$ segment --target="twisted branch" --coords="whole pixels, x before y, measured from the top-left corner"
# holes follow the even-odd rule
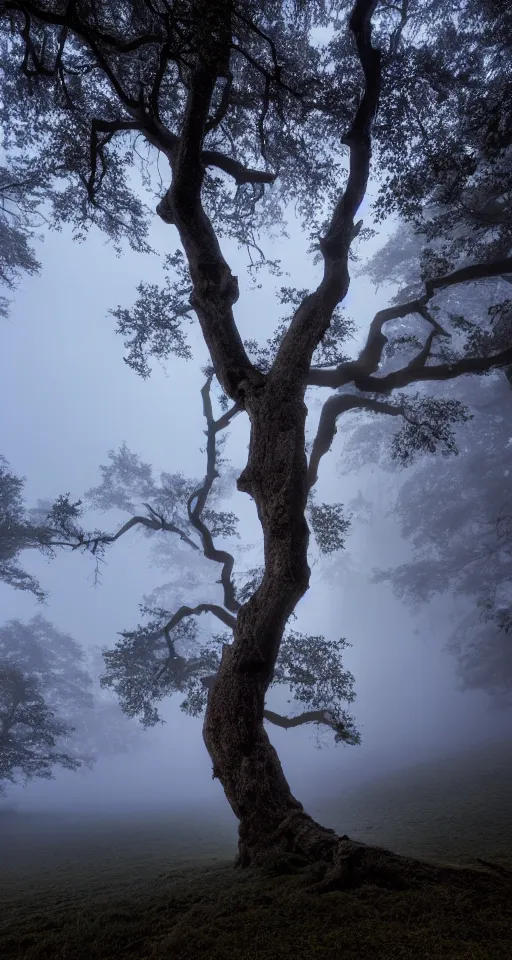
[[[72,551],[87,548],[95,555],[99,546],[115,542],[132,528],[139,525],[155,531],[163,531],[177,534],[183,542],[195,550],[200,550],[199,546],[178,526],[166,520],[147,504],[143,504],[154,517],[134,516],[128,521],[114,535],[104,534],[96,535],[91,537],[77,536],[76,540],[50,540],[48,546],[70,547]]]
[[[312,367],[308,375],[308,385],[337,388],[353,381],[361,390],[387,392],[395,387],[402,387],[418,380],[432,380],[447,379],[471,372],[479,373],[511,362],[512,356],[511,351],[503,351],[493,357],[477,358],[463,358],[455,363],[426,367],[432,340],[432,334],[423,348],[426,352],[422,365],[418,366],[417,376],[412,376],[414,369],[410,366],[382,378],[371,377],[378,369],[387,338],[381,331],[385,323],[417,313],[433,326],[435,335],[449,335],[426,308],[437,291],[462,283],[502,276],[505,272],[512,272],[512,257],[491,263],[477,263],[445,275],[427,280],[423,296],[377,312],[372,320],[365,345],[356,360],[343,363],[330,370]]]
[[[356,0],[349,23],[355,42],[364,77],[363,93],[351,126],[343,141],[349,149],[349,172],[346,185],[334,209],[326,235],[319,241],[324,263],[324,272],[322,280],[316,291],[302,301],[279,348],[270,376],[280,380],[294,371],[303,384],[305,377],[305,369],[309,370],[313,353],[328,328],[334,309],[347,293],[349,285],[348,254],[356,232],[355,217],[366,192],[370,170],[371,152],[371,129],[378,107],[381,84],[381,52],[371,44],[371,18],[378,0]]]
[[[211,613],[233,630],[236,623],[236,618],[229,613],[221,606],[213,603],[201,603],[193,607],[186,605],[182,605],[173,615],[162,631],[163,635],[167,636],[175,626],[186,617],[194,615],[199,615],[203,613]]]
[[[336,424],[337,418],[343,413],[353,409],[362,409],[377,413],[382,413],[394,416],[403,416],[403,408],[399,405],[395,405],[370,398],[348,394],[339,394],[328,399],[323,406],[317,431],[310,456],[307,481],[309,491],[313,487],[318,478],[318,471],[320,460],[329,450],[337,431]]]
[[[415,369],[407,367],[389,374],[383,377],[368,377],[357,382],[359,388],[367,391],[387,394],[395,389],[405,387],[415,382],[440,381],[452,379],[465,374],[479,374],[487,372],[495,368],[505,367],[512,363],[512,346],[505,350],[493,355],[485,357],[466,357],[454,362],[441,364]]]
[[[345,729],[343,725],[333,719],[329,710],[324,709],[305,711],[300,715],[293,717],[287,717],[265,708],[263,715],[266,720],[284,729],[288,729],[300,726],[309,723],[321,724],[330,728],[336,733],[340,735]]]
[[[202,543],[204,556],[209,559],[222,564],[222,570],[220,579],[224,592],[224,602],[227,609],[233,612],[237,612],[240,606],[236,598],[235,587],[231,579],[234,563],[234,557],[228,551],[215,549],[213,538],[209,530],[201,518],[207,499],[214,481],[219,475],[216,469],[216,434],[225,428],[241,408],[240,403],[236,404],[218,420],[214,420],[211,401],[210,388],[213,375],[211,373],[201,391],[203,402],[203,411],[207,425],[206,433],[207,441],[206,449],[207,459],[207,468],[205,478],[201,487],[194,491],[189,498],[187,505],[188,515],[190,523],[198,531]]]
[[[197,660],[187,660],[176,653],[170,632],[186,617],[206,613],[211,613],[233,630],[237,619],[219,605],[211,603],[202,603],[192,607],[182,605],[163,628],[160,635],[164,637],[170,654],[155,675],[155,680],[160,679],[170,665],[179,661],[184,669],[193,670],[199,665]],[[205,680],[213,683],[215,676],[202,678],[201,681],[206,687]]]

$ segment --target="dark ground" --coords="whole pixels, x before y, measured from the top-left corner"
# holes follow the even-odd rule
[[[422,889],[391,891],[369,884],[352,891],[314,892],[304,871],[286,874],[232,870],[236,841],[236,826],[228,811],[200,808],[183,812],[154,811],[102,819],[68,814],[3,813],[0,818],[0,957],[58,960],[112,960],[119,957],[162,960],[317,960],[512,960],[512,871],[512,828],[512,743],[508,742],[401,772],[330,799],[308,803],[308,810],[325,824],[366,843],[388,847],[402,854],[477,866],[481,874],[461,874],[458,882],[441,882]]]

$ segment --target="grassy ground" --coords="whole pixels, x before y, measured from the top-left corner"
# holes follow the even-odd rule
[[[398,960],[512,960],[512,876],[488,869],[480,883],[441,883],[422,890],[388,891],[369,885],[350,892],[314,893],[302,871],[290,875],[232,870],[229,860],[235,849],[234,824],[220,814],[202,811],[185,815],[161,813],[118,820],[6,814],[0,819],[0,957],[33,960],[113,960],[118,958],[176,960]],[[512,746],[501,746],[444,763],[430,764],[344,794],[339,800],[317,801],[308,808],[325,823],[366,842],[389,846],[401,853],[465,862],[483,858],[499,866],[512,865]]]

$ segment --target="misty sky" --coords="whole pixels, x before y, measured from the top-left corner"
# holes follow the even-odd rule
[[[99,481],[98,465],[123,442],[157,468],[201,477],[204,471],[200,367],[208,360],[196,323],[191,329],[194,361],[170,360],[164,373],[157,365],[149,381],[140,380],[123,362],[123,346],[108,308],[132,305],[139,280],[162,282],[160,261],[127,251],[120,259],[95,231],[83,245],[72,242],[69,232],[49,233],[38,251],[43,267],[40,277],[24,279],[8,321],[2,321],[0,361],[4,405],[0,448],[16,474],[25,475],[27,503],[69,492],[74,499]],[[354,711],[363,735],[362,747],[333,747],[327,735],[324,749],[317,751],[314,730],[268,730],[298,796],[317,795],[400,764],[499,735],[511,717],[488,714],[485,695],[457,692],[453,660],[441,650],[449,631],[446,608],[439,600],[423,616],[414,618],[392,595],[389,587],[368,583],[374,565],[390,566],[404,549],[392,518],[385,517],[391,479],[376,468],[365,475],[363,494],[373,502],[370,524],[356,524],[342,556],[313,565],[312,588],[298,608],[297,630],[346,637],[353,645],[344,660],[355,675],[357,696]],[[87,806],[92,809],[116,803],[163,806],[222,795],[201,739],[201,723],[180,713],[177,701],[163,708],[167,724],[145,734],[143,749],[99,764],[92,772],[58,773],[54,782],[38,782],[15,794],[23,804]],[[30,596],[0,585],[2,620],[16,617],[25,620],[40,612],[83,645],[113,645],[117,631],[136,626],[142,596],[166,580],[164,571],[149,565],[148,542],[135,531],[109,551],[100,587],[93,587],[91,557],[63,554],[49,565],[40,556],[24,554],[24,563],[50,593],[48,606],[42,609]],[[222,245],[242,288],[235,308],[242,335],[262,341],[273,331],[281,313],[272,293],[278,285],[312,286],[319,271],[307,256],[301,234],[292,226],[291,241],[283,241],[275,251],[291,274],[280,281],[270,277],[263,291],[252,290],[244,280],[244,257],[228,244]],[[361,478],[340,477],[336,468],[343,454],[343,434],[339,429],[331,454],[323,458],[318,500],[349,502],[361,489]],[[357,320],[362,336],[375,310],[385,305],[390,291],[376,294],[367,279],[355,277],[347,301],[347,312]],[[235,491],[231,507],[241,519],[240,532],[248,544],[260,540],[254,509],[248,498]],[[235,466],[244,467],[248,425],[241,415],[234,423],[226,452]],[[178,247],[175,230],[154,218],[151,240],[163,253]],[[111,513],[101,519],[102,527],[113,531],[121,517]],[[286,699],[273,696],[277,706],[286,709]]]

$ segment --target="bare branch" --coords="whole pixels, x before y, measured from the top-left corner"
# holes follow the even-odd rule
[[[81,22],[77,15],[77,3],[69,2],[64,13],[58,13],[46,6],[41,6],[29,0],[24,0],[23,4],[12,2],[8,2],[4,4],[6,10],[20,11],[20,7],[24,14],[29,14],[42,23],[66,27],[71,29],[86,40],[90,40],[90,31],[82,20]],[[158,34],[147,33],[127,41],[122,41],[105,32],[95,28],[94,35],[101,43],[112,48],[121,53],[128,53],[150,44],[162,42],[163,36]]]
[[[446,330],[442,326],[427,308],[426,306],[422,307],[419,307],[418,312],[422,318],[432,326],[433,330],[437,335],[442,336],[449,338],[451,337],[451,334]]]
[[[266,720],[281,728],[288,729],[300,726],[309,723],[321,724],[329,727],[338,734],[342,733],[345,728],[342,724],[336,722],[331,715],[329,711],[325,709],[306,711],[295,717],[288,717],[278,714],[271,710],[265,709],[263,715]]]
[[[75,540],[50,540],[48,546],[69,547],[73,550],[88,549],[95,554],[99,546],[115,542],[132,528],[139,525],[155,531],[163,531],[177,534],[183,542],[195,550],[200,550],[199,546],[179,527],[156,514],[149,506],[145,505],[154,515],[153,519],[142,516],[135,516],[125,523],[115,535],[101,534],[90,537],[79,537]]]
[[[170,665],[180,661],[184,669],[193,670],[201,663],[196,660],[187,661],[176,653],[170,632],[186,617],[198,615],[205,613],[212,613],[227,626],[234,630],[237,620],[223,608],[216,604],[202,603],[193,607],[182,605],[162,629],[161,634],[165,639],[170,654],[157,672],[155,679],[160,679]],[[204,686],[213,685],[215,675],[201,680]]]
[[[512,364],[512,346],[499,353],[485,357],[464,357],[454,362],[430,366],[419,369],[411,369],[407,367],[389,374],[383,377],[369,377],[356,383],[359,388],[366,391],[382,393],[388,393],[397,388],[402,388],[416,382],[437,381],[452,379],[465,374],[478,374],[487,372],[495,368],[505,367]]]
[[[306,372],[310,365],[312,355],[328,328],[334,309],[347,293],[349,285],[348,258],[350,247],[356,233],[355,217],[366,192],[370,168],[371,152],[371,129],[378,106],[381,83],[381,55],[379,50],[373,47],[371,37],[371,19],[377,0],[356,0],[349,23],[355,42],[364,77],[363,93],[351,126],[343,141],[349,149],[349,173],[346,186],[334,209],[326,235],[319,242],[324,261],[324,272],[322,281],[314,293],[305,297],[296,312],[279,349],[270,376],[280,380],[285,371],[288,379],[292,370],[302,383]]]
[[[289,729],[311,723],[324,725],[330,728],[342,739],[346,729],[344,724],[336,721],[328,709],[324,709],[305,711],[301,714],[295,717],[287,717],[265,708],[263,712],[264,719],[271,723],[284,729]],[[217,678],[216,675],[210,675],[205,677],[201,678],[201,684],[208,690],[212,689]]]
[[[233,177],[239,186],[246,183],[257,184],[273,183],[277,176],[271,173],[248,168],[235,159],[215,150],[204,150],[201,154],[201,161],[204,166],[214,166]],[[174,215],[172,209],[172,187],[170,187],[157,205],[156,212],[165,223],[174,224]],[[162,150],[162,146],[158,136],[148,132],[147,125],[141,128],[151,143]],[[170,150],[171,154],[175,153],[179,142],[177,137]],[[165,151],[169,156],[169,146]]]
[[[320,460],[329,450],[337,431],[336,424],[337,418],[343,413],[353,409],[362,409],[377,413],[382,413],[394,416],[399,416],[403,414],[402,406],[395,405],[365,397],[349,394],[340,394],[329,398],[324,404],[321,413],[316,436],[312,448],[308,470],[308,490],[312,489],[318,478],[318,469]]]
[[[216,421],[213,417],[210,392],[212,376],[209,376],[201,391],[203,402],[203,410],[207,425],[206,435],[207,439],[206,453],[207,457],[207,469],[203,485],[191,494],[187,505],[189,520],[198,532],[201,538],[204,556],[209,559],[222,564],[222,569],[220,581],[224,591],[224,602],[227,609],[233,612],[237,612],[240,606],[236,598],[235,587],[231,579],[234,563],[234,557],[228,551],[215,549],[213,538],[208,528],[201,518],[206,502],[214,481],[219,476],[216,467],[216,434],[224,429],[241,408],[239,404],[235,404],[233,408]]]
[[[211,613],[233,630],[236,624],[236,618],[219,605],[211,603],[201,603],[194,607],[183,605],[178,609],[163,629],[163,633],[169,633],[180,622],[186,617],[206,613]]]
[[[478,263],[430,280],[425,283],[425,294],[421,297],[377,312],[371,323],[366,343],[357,360],[344,363],[331,370],[311,368],[308,377],[308,385],[338,387],[354,381],[363,390],[385,392],[395,387],[382,385],[391,382],[391,378],[398,376],[395,386],[404,386],[417,380],[445,379],[469,372],[483,372],[494,367],[511,363],[508,350],[491,358],[463,358],[455,364],[447,364],[436,367],[427,367],[415,378],[411,376],[411,370],[399,371],[384,378],[372,378],[372,374],[377,371],[387,339],[381,330],[385,323],[417,313],[432,325],[437,335],[449,336],[427,310],[427,305],[438,291],[462,283],[501,276],[508,271],[512,271],[512,257],[490,263]],[[438,375],[432,372],[438,370]],[[379,388],[374,385],[380,383]]]
[[[234,15],[246,25],[269,45],[273,62],[276,79],[278,79],[280,74],[280,66],[278,60],[276,47],[274,41],[252,20],[244,15],[239,11],[234,10]]]
[[[500,260],[489,263],[479,263],[470,265],[443,276],[427,280],[425,284],[426,292],[428,299],[432,298],[436,290],[466,282],[470,282],[482,279],[498,277],[504,274],[512,272],[512,257],[508,257]]]
[[[391,5],[400,12],[400,20],[390,36],[389,49],[391,56],[395,56],[399,48],[403,32],[408,21],[409,5],[408,0],[402,0],[401,6]]]
[[[428,336],[423,346],[416,355],[409,362],[404,369],[413,372],[424,368],[430,355],[433,341],[437,331],[433,330]]]
[[[253,183],[270,184],[274,182],[277,175],[269,172],[251,169],[246,167],[238,161],[225,155],[220,152],[212,150],[203,150],[201,156],[202,161],[205,166],[213,166],[222,170],[234,178],[235,182],[239,185],[247,183]]]
[[[205,134],[216,128],[221,124],[227,113],[230,103],[230,98],[233,82],[233,74],[229,71],[225,80],[221,98],[219,105],[215,113],[205,124]]]
[[[237,414],[243,410],[243,406],[240,402],[236,402],[230,410],[226,411],[215,423],[215,429],[216,433],[219,432],[225,428]]]
[[[233,277],[223,256],[213,227],[202,206],[201,191],[204,175],[204,165],[202,157],[203,140],[213,92],[220,65],[213,67],[204,64],[195,68],[190,80],[187,102],[179,144],[169,157],[173,173],[171,186],[165,201],[166,211],[177,227],[189,264],[193,287],[191,303],[195,310],[218,378],[226,394],[237,401],[242,382],[261,381],[262,377],[248,357],[234,319],[232,307],[239,295],[237,278]]]
[[[95,196],[94,198],[96,182],[97,163],[99,157],[104,168],[105,163],[103,155],[103,149],[115,133],[128,130],[136,130],[140,128],[139,122],[129,120],[107,121],[94,118],[91,124],[90,147],[90,172],[89,177],[86,182],[86,187],[90,201],[94,204]],[[99,141],[98,134],[104,132],[106,135],[102,142]]]

